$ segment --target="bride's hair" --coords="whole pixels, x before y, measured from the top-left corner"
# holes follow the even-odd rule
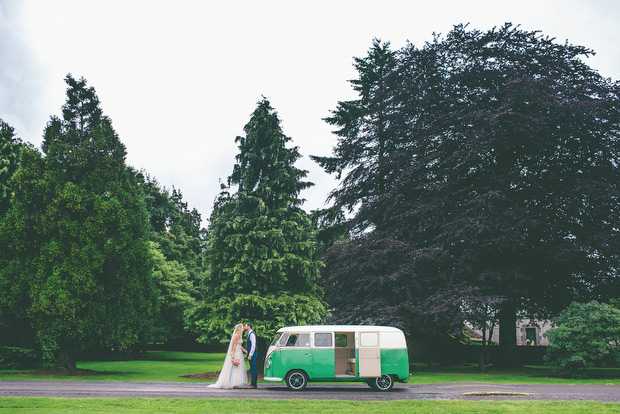
[[[243,331],[243,324],[240,323],[240,324],[235,325],[234,334],[237,334],[242,335]]]

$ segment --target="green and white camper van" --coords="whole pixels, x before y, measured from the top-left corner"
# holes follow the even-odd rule
[[[408,351],[404,334],[399,328],[381,326],[319,325],[315,326],[300,326],[286,327],[279,329],[267,352],[264,379],[268,381],[285,381],[290,390],[303,390],[309,381],[363,381],[376,390],[385,391],[392,389],[395,382],[407,382],[409,375]]]

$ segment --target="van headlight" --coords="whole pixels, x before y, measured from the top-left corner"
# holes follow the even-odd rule
[[[268,369],[269,369],[271,364],[271,360],[267,360],[265,364],[265,368]]]

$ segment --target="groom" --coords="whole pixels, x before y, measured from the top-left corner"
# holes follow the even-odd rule
[[[244,329],[247,333],[247,359],[250,365],[251,381],[250,385],[245,388],[252,389],[257,388],[257,369],[256,365],[257,353],[257,347],[256,334],[252,329],[252,325],[249,323],[245,323]]]

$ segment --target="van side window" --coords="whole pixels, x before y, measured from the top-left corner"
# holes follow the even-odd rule
[[[287,341],[285,346],[288,347],[309,347],[310,345],[310,334],[306,333],[302,334],[290,334]]]
[[[345,334],[335,334],[335,346],[338,347],[346,348],[347,346],[347,335]]]
[[[315,333],[314,340],[314,345],[317,347],[331,347],[332,345],[332,334],[330,333]]]
[[[364,347],[377,347],[378,345],[378,334],[375,332],[363,332],[361,333],[360,334],[360,338],[361,346]]]
[[[280,339],[280,346],[286,346],[287,343],[289,338],[289,334],[288,333],[284,333]]]

